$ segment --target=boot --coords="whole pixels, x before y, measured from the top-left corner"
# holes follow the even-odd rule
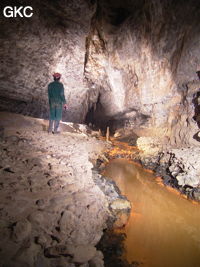
[[[49,120],[49,124],[48,133],[52,133],[53,131],[53,123],[54,121],[53,120]]]
[[[58,129],[60,121],[58,120],[56,120],[54,126],[54,134],[58,134],[61,132],[59,131],[58,130]]]

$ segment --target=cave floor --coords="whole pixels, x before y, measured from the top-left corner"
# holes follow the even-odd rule
[[[0,212],[1,216],[0,225],[0,265],[17,266],[44,266],[79,266],[86,263],[92,258],[99,257],[102,262],[102,254],[94,247],[100,239],[107,216],[106,199],[99,187],[94,184],[92,177],[92,165],[91,161],[95,161],[100,153],[107,147],[106,143],[88,135],[84,130],[84,126],[72,124],[60,126],[64,129],[60,135],[47,134],[47,121],[10,113],[0,112],[0,119],[1,123],[0,156]],[[78,256],[69,245],[80,246]],[[61,245],[69,247],[62,247],[62,253],[59,249]]]

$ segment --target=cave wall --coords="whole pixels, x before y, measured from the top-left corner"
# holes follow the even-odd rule
[[[199,23],[200,7],[198,0],[175,0],[148,0],[123,0],[99,0],[95,1],[81,0],[42,1],[37,0],[30,4],[34,9],[34,16],[28,19],[24,18],[3,18],[1,13],[1,24],[0,33],[1,43],[0,52],[1,62],[0,81],[0,105],[1,109],[11,110],[40,117],[48,117],[47,85],[51,80],[53,71],[60,71],[63,75],[62,82],[64,83],[66,97],[70,108],[63,116],[63,120],[79,122],[90,121],[100,126],[115,125],[115,130],[119,127],[131,127],[135,129],[149,129],[152,135],[164,136],[172,145],[189,144],[200,144],[193,137],[198,130],[198,124],[193,120],[194,112],[193,97],[200,86],[195,73],[200,66],[199,46],[200,42],[200,27]],[[18,0],[10,3],[18,5],[27,5],[28,1]],[[8,5],[8,1],[1,1],[1,7]]]
[[[85,39],[88,33],[90,26],[90,20],[93,13],[93,9],[89,2],[83,0],[69,1],[65,0],[57,1],[17,1],[1,1],[1,11],[6,5],[15,6],[22,6],[31,5],[34,10],[34,15],[30,18],[4,18],[1,13],[0,30],[1,45],[0,50],[1,66],[0,77],[1,83],[0,92],[2,108],[13,109],[20,112],[41,117],[48,117],[47,87],[48,83],[52,81],[52,74],[57,71],[62,73],[62,81],[65,87],[65,93],[67,101],[70,107],[69,111],[64,116],[63,120],[76,121],[83,121],[85,116],[83,103],[86,97],[86,93],[88,89],[87,85],[84,81]]]
[[[164,136],[170,139],[171,144],[186,143],[197,143],[193,138],[193,134],[198,131],[198,127],[192,118],[194,114],[194,107],[192,103],[193,94],[197,91],[200,85],[197,80],[196,72],[200,64],[199,46],[200,42],[200,29],[198,21],[200,13],[198,1],[111,1],[100,1],[93,19],[91,31],[87,44],[87,60],[85,70],[86,77],[102,90],[101,102],[105,114],[110,118],[123,118],[128,125],[133,128],[143,127],[152,129],[153,135]],[[188,86],[193,82],[192,94]],[[196,79],[196,88],[193,84]]]

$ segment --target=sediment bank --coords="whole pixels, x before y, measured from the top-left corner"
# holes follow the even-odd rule
[[[104,266],[103,253],[95,248],[105,229],[115,221],[115,215],[118,211],[117,202],[129,203],[122,198],[113,183],[106,182],[97,172],[92,171],[93,165],[100,154],[111,145],[103,141],[98,140],[87,133],[87,127],[76,124],[62,124],[63,132],[59,135],[47,134],[47,121],[9,113],[0,113],[1,119],[1,137],[0,144],[1,148],[0,179],[0,210],[1,214],[0,227],[1,238],[0,243],[0,258],[1,266],[9,266],[16,267],[21,266],[69,267],[82,266]]]

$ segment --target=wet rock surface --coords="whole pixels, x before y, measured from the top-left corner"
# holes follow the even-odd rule
[[[137,267],[136,263],[128,263],[124,257],[123,258],[124,252],[124,241],[126,237],[125,234],[123,234],[117,233],[111,230],[106,232],[100,241],[97,247],[99,249],[104,253],[104,257],[105,265],[107,267]]]
[[[198,161],[198,155],[200,155],[200,151],[199,147],[194,147],[194,146],[182,148],[176,148],[163,146],[162,139],[161,141],[157,138],[147,138],[138,138],[138,145],[141,150],[139,154],[136,156],[136,160],[140,163],[146,168],[153,170],[157,175],[162,177],[165,183],[170,185],[178,189],[189,197],[199,201],[200,174],[200,165]]]
[[[4,113],[5,118],[4,122],[5,134],[0,143],[0,213],[1,217],[0,224],[1,239],[0,244],[0,258],[1,266],[83,266],[103,266],[103,256],[95,247],[99,241],[107,224],[108,219],[111,215],[109,208],[110,202],[120,197],[114,186],[108,190],[108,196],[94,180],[101,176],[91,170],[93,166],[90,160],[95,160],[105,147],[105,143],[83,133],[62,132],[59,136],[46,133],[43,121],[33,119],[19,115]]]
[[[131,209],[131,205],[127,198],[121,194],[121,192],[116,185],[116,183],[108,178],[100,175],[94,170],[93,173],[96,173],[94,181],[96,185],[98,185],[102,191],[105,195],[109,204],[108,209],[109,207],[110,215],[107,222],[107,224],[109,229],[118,229],[124,227],[128,221]]]

